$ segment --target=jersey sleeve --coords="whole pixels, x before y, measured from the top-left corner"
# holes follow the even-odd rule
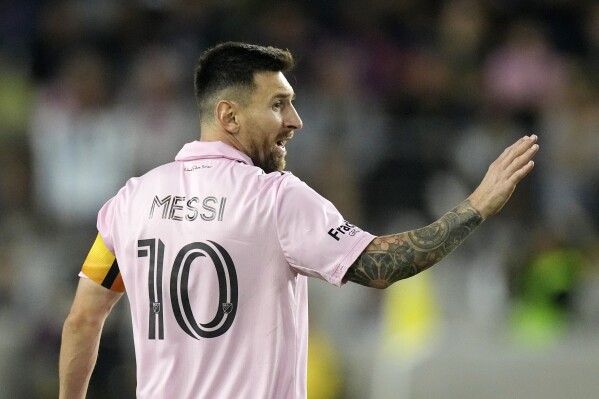
[[[119,292],[124,292],[125,288],[123,282],[115,255],[107,248],[99,233],[95,241],[90,250],[83,264],[82,269],[79,275],[84,278],[88,278],[109,289]]]
[[[277,227],[280,244],[288,262],[295,270],[304,275],[323,279],[336,286],[341,286],[346,272],[375,236],[362,230],[345,219],[331,202],[327,200],[293,175],[288,175],[281,183],[277,197],[276,208]]]

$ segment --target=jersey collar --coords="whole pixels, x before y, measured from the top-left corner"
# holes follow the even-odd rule
[[[253,163],[247,155],[224,143],[219,141],[214,141],[210,142],[206,141],[194,141],[184,145],[177,155],[175,160],[181,162],[202,159],[224,158],[245,163],[249,165],[253,165]]]

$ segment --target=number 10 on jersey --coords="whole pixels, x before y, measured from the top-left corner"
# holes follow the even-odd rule
[[[225,333],[231,326],[236,315],[238,298],[238,284],[235,266],[229,254],[223,247],[216,243],[209,240],[205,242],[194,242],[186,245],[180,249],[174,261],[169,282],[171,307],[178,325],[186,334],[195,339],[217,337]],[[138,241],[138,258],[148,258],[149,267],[148,276],[149,309],[148,338],[152,340],[156,339],[164,340],[164,327],[163,270],[165,247],[164,243],[159,239],[144,239]],[[218,305],[213,319],[206,323],[198,323],[195,319],[190,301],[189,290],[189,276],[192,271],[192,263],[197,257],[210,257],[212,265],[216,269],[219,291]]]

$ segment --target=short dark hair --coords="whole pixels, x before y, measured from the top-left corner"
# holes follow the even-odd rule
[[[294,60],[290,51],[268,46],[262,46],[238,42],[226,42],[217,45],[205,51],[199,59],[194,72],[194,88],[201,118],[207,117],[211,118],[214,111],[216,97],[223,89],[239,89],[251,92],[255,87],[254,76],[255,72],[286,72],[294,68]]]

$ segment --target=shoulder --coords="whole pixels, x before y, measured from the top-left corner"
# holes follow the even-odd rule
[[[119,192],[120,195],[134,192],[144,185],[150,184],[150,185],[157,181],[174,179],[179,170],[176,162],[171,162],[156,167],[138,176],[129,178]]]
[[[276,186],[278,195],[289,194],[289,193],[307,190],[308,191],[313,191],[306,183],[296,176],[291,173],[292,172],[273,172],[269,174],[265,175],[265,178]]]
[[[290,173],[286,173],[278,177],[277,200],[280,209],[287,209],[292,208],[297,211],[301,210],[305,210],[309,208],[319,209],[331,205],[329,201],[301,179]]]
[[[292,186],[297,184],[301,184],[305,185],[305,183],[300,179],[292,173],[287,171],[282,171],[280,172],[273,172],[262,175],[267,179],[278,182],[281,184],[290,185]]]
[[[243,182],[243,184],[261,191],[265,190],[275,194],[276,196],[282,190],[286,190],[297,184],[302,184],[301,180],[289,172],[276,172],[266,173],[261,169],[257,167],[249,165],[243,165],[242,168],[246,171],[237,175],[235,180]]]
[[[129,178],[126,182],[111,198],[106,201],[100,211],[100,214],[104,219],[119,211],[119,209],[126,209],[129,204],[141,195],[142,196],[151,188],[159,185],[159,181],[174,178],[173,171],[174,163],[169,163],[157,167],[139,176]]]
[[[277,178],[280,183],[280,190],[281,192],[297,194],[303,192],[309,195],[314,195],[321,196],[317,192],[301,179],[294,175],[290,172],[284,172]]]

